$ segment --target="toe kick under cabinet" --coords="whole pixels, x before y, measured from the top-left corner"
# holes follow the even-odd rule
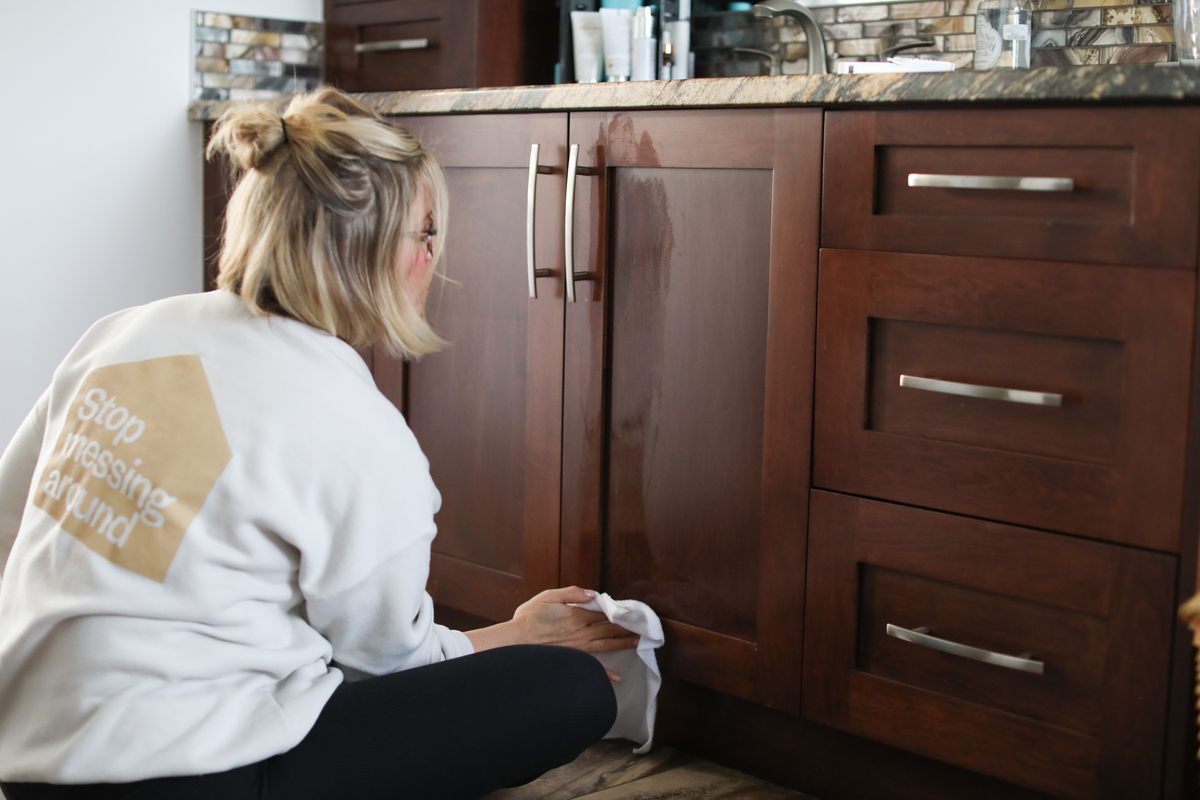
[[[659,739],[829,800],[1196,798],[1191,647],[1173,609],[1196,589],[1200,445],[1194,320],[1200,191],[1200,107],[848,110],[829,108],[627,110],[396,118],[432,146],[446,169],[452,210],[442,280],[431,289],[427,313],[451,347],[408,366],[368,353],[378,385],[408,417],[443,496],[429,585],[445,623],[465,626],[503,619],[536,591],[574,582],[650,602],[665,620]]]

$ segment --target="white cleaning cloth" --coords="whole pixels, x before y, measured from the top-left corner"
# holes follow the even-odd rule
[[[662,681],[654,651],[665,642],[661,624],[655,612],[642,602],[634,600],[613,600],[608,594],[600,593],[594,599],[578,607],[605,613],[609,620],[640,636],[640,641],[636,650],[624,650],[596,655],[601,663],[618,674],[622,680],[613,684],[618,706],[616,722],[604,738],[625,738],[642,744],[633,753],[648,753],[652,743],[656,713],[657,695]]]

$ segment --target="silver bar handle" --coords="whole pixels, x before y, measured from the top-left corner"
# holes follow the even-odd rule
[[[1002,667],[1039,675],[1044,674],[1045,664],[1028,654],[1013,656],[973,647],[933,636],[927,628],[906,629],[892,624],[887,624],[886,629],[887,635],[912,643],[946,653]]]
[[[961,383],[901,374],[899,382],[900,387],[961,396],[1035,405],[1061,407],[1064,395],[1055,393],[1021,390]]]
[[[575,282],[593,280],[595,276],[588,271],[574,272],[574,212],[577,175],[591,175],[594,171],[589,167],[578,166],[579,144],[571,144],[567,172],[567,185],[564,226],[565,236],[565,268],[567,301],[572,303],[576,302]]]
[[[414,38],[361,43],[355,45],[355,53],[380,52],[404,50],[429,49],[431,41],[427,38]]]
[[[531,145],[527,197],[527,263],[529,294],[531,299],[537,299],[536,279],[540,277],[547,277],[551,274],[549,269],[537,269],[535,265],[535,249],[536,244],[535,229],[536,207],[536,179],[538,174],[551,174],[551,167],[538,164],[540,145],[535,143]]]
[[[1070,178],[993,176],[934,174],[912,173],[908,175],[908,187],[919,187],[963,189],[1006,190],[1052,192],[1074,192],[1074,181]]]

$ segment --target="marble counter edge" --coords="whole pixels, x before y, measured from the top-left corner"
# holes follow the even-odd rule
[[[754,106],[824,106],[902,104],[1173,102],[1200,101],[1200,68],[1135,64],[1082,67],[1049,67],[1017,72],[972,72],[805,76],[726,78],[639,82],[366,93],[355,96],[384,115],[554,111],[602,109],[699,108]],[[215,120],[227,108],[240,101],[206,101],[189,104],[189,120]],[[287,97],[268,102],[279,110],[287,104]]]

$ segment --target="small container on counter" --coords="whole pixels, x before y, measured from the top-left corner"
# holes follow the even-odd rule
[[[634,17],[634,9],[602,7],[600,13],[603,26],[604,61],[606,80],[610,82],[621,82],[630,80],[632,69],[631,59],[632,47],[632,28]]]
[[[1032,15],[1028,0],[982,0],[978,8],[975,27],[976,45],[974,68],[980,70],[1003,68],[1026,69],[1031,65]]]
[[[657,39],[654,35],[654,23],[653,8],[646,6],[636,8],[632,32],[632,60],[631,79],[636,81],[653,80],[658,77]]]
[[[580,83],[596,83],[602,81],[604,62],[603,27],[600,13],[592,11],[571,11],[575,80]]]
[[[1173,9],[1175,36],[1176,58],[1181,64],[1194,65],[1200,65],[1200,0],[1175,0]]]

